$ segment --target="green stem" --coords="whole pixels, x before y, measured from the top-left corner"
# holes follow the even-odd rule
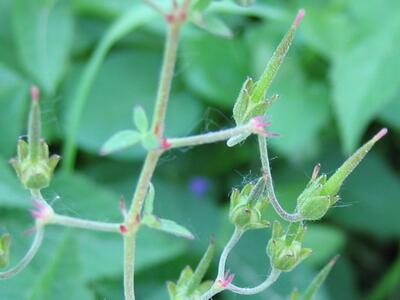
[[[273,268],[271,272],[264,282],[252,288],[244,288],[238,287],[232,284],[229,285],[227,289],[235,293],[243,295],[252,295],[260,293],[272,285],[279,277],[281,273],[282,272],[278,270]]]
[[[126,218],[126,223],[129,231],[124,238],[124,288],[126,300],[135,300],[134,287],[134,275],[135,253],[136,235],[139,225],[140,215],[148,188],[159,158],[164,150],[152,150],[147,154],[135,192],[132,201],[131,205]],[[165,116],[171,88],[176,59],[178,45],[181,26],[182,22],[178,22],[169,24],[167,37],[159,86],[153,119],[152,128],[153,132],[159,137],[163,136]]]
[[[127,233],[124,237],[124,290],[125,300],[135,300],[134,285],[134,270],[136,238],[134,233]]]
[[[212,143],[226,140],[234,136],[246,133],[252,133],[252,129],[250,125],[244,125],[236,127],[218,131],[214,132],[210,132],[203,134],[185,137],[179,138],[168,138],[168,143],[170,144],[170,148],[175,148],[200,145]]]
[[[236,227],[230,239],[224,248],[221,254],[218,267],[218,272],[217,279],[215,280],[220,280],[224,278],[226,261],[232,249],[233,249],[240,239],[243,233],[244,232]]]
[[[49,224],[62,225],[60,226],[71,227],[80,228],[90,230],[108,232],[116,233],[120,233],[120,223],[110,223],[94,221],[77,218],[61,215],[55,214],[48,223]]]
[[[3,272],[0,272],[0,280],[7,279],[16,275],[24,269],[31,261],[34,257],[38,251],[42,243],[44,235],[44,227],[38,224],[35,228],[36,232],[35,236],[30,248],[24,257],[12,268],[7,271]]]
[[[170,94],[176,61],[179,39],[180,31],[182,23],[178,22],[170,24],[167,36],[162,69],[160,77],[160,84],[158,90],[156,104],[154,113],[153,117],[152,130],[158,137],[162,137],[164,132],[166,112]]]
[[[302,216],[298,213],[290,213],[286,212],[279,202],[276,196],[274,189],[268,155],[267,142],[266,138],[262,136],[258,136],[259,147],[260,155],[262,166],[262,172],[266,182],[267,188],[268,197],[271,204],[274,208],[278,215],[287,221],[292,222],[298,222],[303,220]]]

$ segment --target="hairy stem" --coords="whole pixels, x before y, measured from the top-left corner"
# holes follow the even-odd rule
[[[120,233],[120,224],[116,223],[110,223],[94,221],[77,218],[61,215],[55,214],[47,224],[63,225],[61,226],[80,228],[90,230],[107,232]]]
[[[272,285],[279,277],[281,273],[282,272],[278,270],[273,268],[271,272],[264,282],[259,285],[252,288],[244,288],[238,287],[230,283],[227,289],[235,293],[243,295],[252,295],[257,294],[263,291]]]
[[[140,221],[140,215],[149,184],[157,164],[159,158],[163,152],[162,150],[153,150],[148,153],[145,160],[138,183],[137,184],[130,208],[125,221],[128,228],[128,232],[124,238],[124,288],[126,300],[135,300],[134,285],[134,273],[135,253],[136,235]],[[152,130],[160,139],[163,135],[165,118],[171,87],[176,60],[177,51],[181,26],[182,22],[169,23],[166,44],[164,54],[159,87],[157,97],[152,126]]]
[[[30,248],[26,254],[17,264],[17,265],[7,271],[3,272],[0,272],[0,280],[7,279],[14,276],[24,269],[31,261],[34,257],[38,251],[42,243],[44,235],[44,227],[40,225],[36,225],[36,233],[33,241]]]
[[[287,221],[292,222],[298,222],[303,220],[302,216],[298,213],[290,213],[286,212],[280,204],[276,196],[274,189],[270,167],[268,155],[267,145],[267,141],[265,137],[259,135],[258,138],[260,155],[262,166],[262,172],[266,182],[268,196],[271,204],[274,208],[278,215]]]
[[[164,132],[166,112],[171,89],[175,66],[179,41],[180,30],[182,25],[180,22],[176,22],[169,25],[164,53],[163,65],[160,77],[160,82],[158,90],[156,104],[153,117],[152,130],[158,137],[162,137]]]
[[[193,146],[212,143],[226,140],[234,136],[246,133],[252,133],[252,128],[248,125],[244,125],[236,127],[208,133],[197,135],[179,138],[169,138],[168,143],[170,144],[170,148],[177,148],[182,147]]]
[[[217,280],[223,279],[224,277],[226,261],[232,249],[233,249],[240,239],[243,233],[244,232],[236,227],[230,239],[224,248],[221,254],[218,267],[218,271]]]
[[[135,300],[134,285],[134,269],[136,241],[135,234],[131,233],[127,233],[124,237],[124,261],[123,265],[124,275],[124,290],[125,300]]]

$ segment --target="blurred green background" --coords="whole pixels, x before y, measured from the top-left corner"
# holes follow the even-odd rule
[[[277,44],[289,27],[298,8],[304,7],[307,13],[285,62],[268,94],[278,93],[280,97],[271,110],[273,130],[281,135],[271,141],[272,170],[278,194],[286,209],[293,209],[297,196],[308,181],[314,164],[321,161],[323,171],[330,175],[344,158],[382,127],[389,127],[389,135],[375,147],[344,185],[341,200],[322,221],[309,224],[305,245],[314,249],[314,254],[291,273],[285,275],[268,291],[245,299],[286,299],[294,287],[303,289],[322,266],[336,254],[342,255],[316,299],[400,299],[399,237],[400,233],[400,0],[263,1],[255,5],[245,10],[228,1],[218,1],[208,12],[212,34],[189,23],[183,33],[167,125],[167,136],[181,136],[234,126],[231,109],[245,76],[259,76]],[[77,161],[72,172],[62,165],[45,195],[59,213],[98,220],[120,222],[118,203],[121,197],[131,199],[144,154],[139,148],[109,157],[99,157],[98,152],[103,142],[116,131],[132,127],[132,109],[135,104],[143,105],[148,114],[152,113],[166,28],[158,16],[148,16],[139,0],[0,0],[0,230],[12,233],[12,265],[25,254],[32,237],[27,232],[33,225],[28,210],[31,206],[29,195],[21,187],[7,162],[15,154],[17,138],[25,134],[30,84],[38,84],[43,91],[42,114],[46,138],[54,152],[62,155],[68,133],[78,128],[77,138],[69,138],[77,148]],[[195,265],[213,235],[221,248],[233,230],[227,220],[227,204],[231,187],[238,187],[259,175],[260,164],[255,139],[250,139],[244,144],[231,149],[223,143],[167,152],[161,160],[154,179],[157,214],[177,221],[191,230],[198,239],[189,242],[145,229],[140,235],[136,277],[138,299],[167,299],[165,281],[178,279],[180,270],[187,264]],[[117,236],[52,227],[48,229],[44,244],[30,266],[15,278],[0,283],[0,300],[49,299],[122,299],[122,240]],[[238,284],[252,286],[262,281],[269,269],[265,248],[269,232],[264,230],[247,234],[228,261],[229,269],[236,274]],[[78,84],[91,70],[94,79],[81,118],[75,114]],[[117,20],[127,13],[138,20],[135,26]],[[93,55],[99,67],[88,71],[88,63]],[[230,293],[223,293],[218,299],[243,299]],[[217,259],[207,278],[215,276]],[[271,210],[270,219],[277,218]]]

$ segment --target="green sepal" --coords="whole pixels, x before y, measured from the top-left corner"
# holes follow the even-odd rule
[[[338,256],[336,256],[319,272],[308,287],[303,297],[302,296],[302,300],[311,300],[315,299],[316,294],[318,291],[320,287],[326,279],[336,262],[338,258]]]
[[[147,133],[149,129],[149,125],[147,117],[143,107],[139,106],[136,106],[134,109],[133,116],[133,120],[135,125],[139,132],[143,134]]]
[[[11,243],[11,238],[9,234],[8,233],[4,233],[0,238],[0,268],[6,268],[9,262],[10,251]]]
[[[189,230],[182,226],[171,220],[165,219],[160,218],[156,216],[148,214],[145,214],[142,219],[141,223],[153,229],[159,230],[176,236],[185,238],[190,239],[194,239],[194,236]]]
[[[300,296],[300,294],[298,290],[299,289],[295,289],[291,292],[289,300],[298,300]]]
[[[142,137],[140,133],[138,131],[134,130],[123,130],[118,132],[113,135],[105,142],[101,148],[100,153],[102,155],[107,155],[115,152],[120,151],[133,146],[141,141]]]
[[[285,272],[289,272],[294,269],[297,265],[311,254],[312,250],[308,248],[303,248],[302,245],[305,229],[303,225],[299,222],[289,227],[288,231],[285,234],[282,227],[278,221],[275,221],[273,225],[273,230],[272,237],[269,241],[267,247],[267,253],[270,259],[271,265],[276,269]]]
[[[248,110],[249,103],[250,99],[250,97],[254,84],[251,78],[249,77],[248,77],[243,84],[238,96],[235,102],[233,110],[233,117],[237,125],[241,125],[244,124],[244,119]]]
[[[241,191],[234,189],[231,194],[230,203],[229,218],[232,224],[233,224],[242,230],[259,229],[267,227],[271,224],[268,221],[264,220],[262,214],[268,203],[268,199],[265,192],[265,183],[262,177],[255,184],[249,183],[244,186]]]

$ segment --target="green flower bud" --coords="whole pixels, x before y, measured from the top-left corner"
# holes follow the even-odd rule
[[[326,181],[326,175],[317,176],[321,165],[318,164],[314,169],[313,175],[310,181],[304,191],[300,195],[297,200],[297,211],[302,215],[305,220],[317,220],[322,218],[327,212],[331,205],[333,205],[337,200],[338,196],[320,195]]]
[[[34,86],[31,91],[32,97],[28,128],[28,142],[21,139],[18,141],[17,148],[17,157],[10,160],[11,165],[13,166],[22,184],[29,189],[41,189],[47,187],[50,183],[54,170],[61,158],[57,155],[49,156],[49,151],[48,146],[45,141],[41,138],[41,125],[39,99],[39,90]]]
[[[243,230],[264,228],[269,226],[269,222],[263,219],[262,213],[268,203],[268,199],[265,195],[265,181],[261,177],[256,184],[248,184],[244,186],[241,192],[235,188],[231,195],[231,199],[229,217],[231,222],[236,226]]]
[[[310,255],[312,251],[311,249],[302,247],[302,241],[305,233],[305,229],[301,223],[291,223],[286,233],[284,233],[281,225],[278,221],[274,221],[273,228],[272,237],[268,243],[267,248],[267,253],[270,258],[271,264],[275,269],[285,272],[289,272],[295,268],[299,263]]]
[[[387,134],[387,129],[383,128],[370,140],[357,150],[353,155],[349,157],[335,173],[328,179],[323,188],[320,195],[328,195],[333,196],[337,195],[344,181],[351,173],[357,166],[373,146],[373,145]]]
[[[11,240],[10,236],[7,232],[0,237],[0,268],[4,268],[8,265],[9,261],[10,248]]]

